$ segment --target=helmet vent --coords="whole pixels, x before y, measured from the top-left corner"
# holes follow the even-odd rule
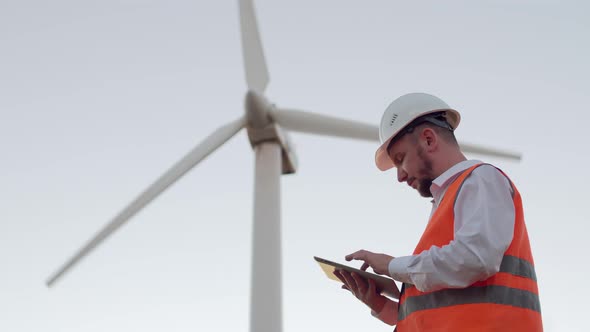
[[[390,126],[394,126],[393,125],[398,117],[398,116],[399,115],[394,113],[392,116],[392,118],[389,123]]]

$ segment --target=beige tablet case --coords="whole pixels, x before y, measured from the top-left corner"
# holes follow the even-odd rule
[[[324,272],[328,278],[340,282],[342,281],[332,273],[337,269],[341,269],[350,272],[354,272],[365,278],[373,279],[375,281],[377,289],[382,294],[394,299],[399,299],[399,290],[393,279],[385,277],[372,273],[348,266],[334,262],[318,257],[314,256],[314,258],[319,264],[321,268]]]

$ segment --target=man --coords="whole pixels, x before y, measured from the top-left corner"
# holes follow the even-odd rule
[[[465,158],[461,151],[453,133],[460,121],[460,114],[437,97],[422,93],[411,93],[396,99],[386,110],[381,121],[380,132],[381,145],[376,153],[376,164],[381,171],[396,168],[398,181],[416,189],[421,196],[432,197],[433,208],[430,219],[413,255],[397,257],[361,250],[345,256],[346,261],[363,260],[362,269],[372,268],[375,273],[389,276],[403,283],[399,304],[379,294],[374,282],[344,271],[336,271],[335,275],[341,279],[346,289],[371,308],[372,314],[388,324],[397,326],[397,332],[417,331],[543,331],[534,265],[524,219],[520,194],[505,174],[494,166]]]

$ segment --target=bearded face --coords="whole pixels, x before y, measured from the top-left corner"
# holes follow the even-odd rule
[[[426,156],[422,147],[418,147],[417,151],[417,155],[421,164],[418,168],[416,180],[417,182],[417,190],[421,196],[426,197],[433,197],[430,188],[434,179],[432,161]]]

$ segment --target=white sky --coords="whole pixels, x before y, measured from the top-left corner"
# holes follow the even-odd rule
[[[95,232],[151,182],[213,130],[242,114],[245,85],[239,36],[237,1],[149,1],[127,0],[77,1],[0,1],[0,164],[0,331],[248,331],[253,155],[244,131],[194,169],[65,277],[54,289],[47,289],[43,281]],[[376,124],[388,103],[403,93],[418,91],[435,93],[461,112],[463,120],[456,134],[462,140],[525,153],[521,163],[479,157],[506,170],[521,191],[537,268],[546,331],[584,331],[586,301],[590,293],[586,249],[588,229],[583,190],[588,189],[586,131],[588,123],[590,5],[582,1],[368,1],[256,1],[256,7],[271,80],[266,96],[281,106],[294,107]],[[284,330],[392,331],[369,315],[369,310],[323,276],[311,256],[318,255],[343,261],[343,255],[362,248],[396,255],[410,255],[424,227],[430,203],[396,181],[394,174],[379,172],[372,163],[376,144],[292,133],[300,164],[299,173],[282,178],[284,277]]]

